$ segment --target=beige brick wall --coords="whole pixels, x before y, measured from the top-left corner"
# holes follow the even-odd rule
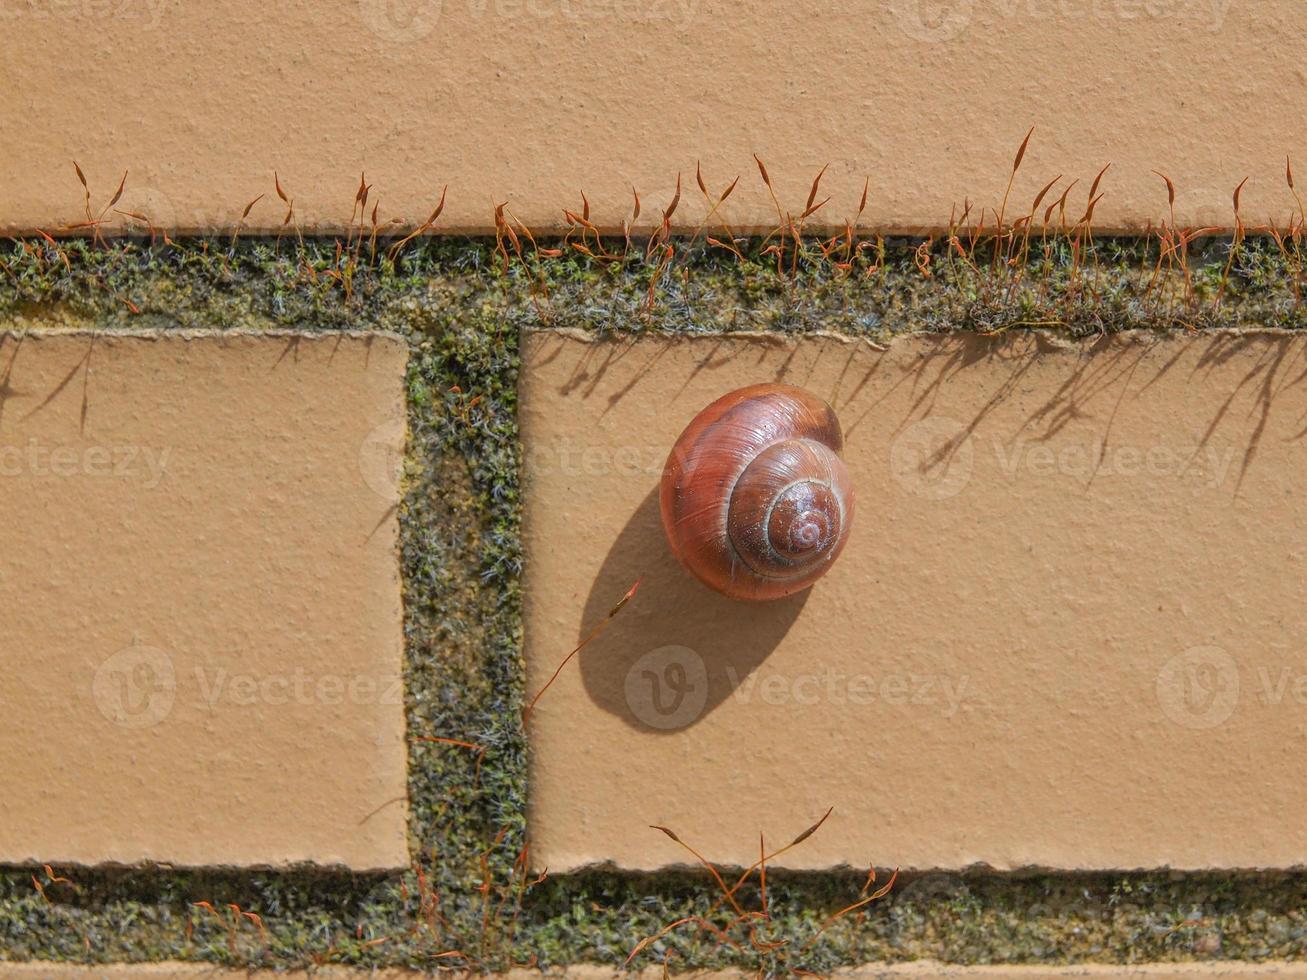
[[[391,336],[0,334],[0,525],[8,529],[0,562],[0,861],[69,864],[282,865],[305,861],[373,869],[407,865],[401,614],[397,545],[398,461],[405,433],[402,379],[408,348]]]
[[[1300,376],[1307,344],[1292,335],[1115,336],[1076,344],[1042,336],[903,336],[884,349],[851,338],[647,338],[599,343],[550,332],[528,337],[521,407],[526,456],[526,653],[534,690],[638,578],[639,593],[551,687],[531,719],[533,856],[556,871],[606,861],[642,870],[695,860],[650,825],[667,825],[712,861],[745,867],[758,858],[758,831],[778,847],[835,807],[823,830],[775,862],[794,867],[1134,869],[1293,868],[1307,861],[1297,752],[1307,705],[1306,620],[1297,599],[1307,531],[1301,500],[1307,465],[1301,442],[1307,395]],[[801,385],[832,404],[841,420],[857,505],[848,547],[810,591],[761,605],[726,598],[695,582],[668,551],[657,502],[660,469],[679,432],[704,405],[730,390],[769,379]]]
[[[129,170],[120,209],[146,214],[162,228],[234,227],[247,203],[263,193],[245,225],[274,231],[287,211],[273,190],[275,169],[305,229],[334,230],[345,223],[364,170],[382,220],[422,221],[449,185],[444,230],[489,230],[498,202],[534,228],[558,227],[587,193],[595,221],[614,229],[631,210],[633,185],[643,197],[645,221],[657,222],[684,178],[676,225],[692,230],[706,211],[693,175],[698,160],[714,196],[743,175],[723,214],[738,228],[772,226],[776,215],[750,155],[765,159],[785,209],[799,213],[818,169],[830,164],[820,192],[833,198],[816,220],[843,227],[870,177],[866,226],[937,230],[962,199],[998,207],[1015,150],[1030,126],[1038,127],[1013,197],[1018,214],[1055,174],[1081,181],[1073,197],[1076,217],[1095,172],[1111,162],[1096,217],[1099,228],[1135,228],[1166,215],[1165,189],[1153,169],[1169,174],[1178,186],[1177,219],[1181,225],[1230,224],[1231,189],[1247,175],[1246,214],[1258,222],[1288,213],[1285,154],[1293,154],[1307,180],[1307,77],[1301,56],[1307,31],[1298,0],[857,0],[840,4],[656,0],[220,0],[200,3],[3,0],[4,64],[10,90],[0,104],[0,229],[56,228],[85,218],[74,157],[92,182],[94,216]]]

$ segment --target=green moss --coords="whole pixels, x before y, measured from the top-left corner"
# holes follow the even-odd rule
[[[0,328],[60,325],[105,329],[372,329],[398,332],[412,345],[408,390],[411,435],[402,527],[411,803],[410,843],[415,869],[402,877],[360,876],[309,868],[284,871],[81,870],[38,893],[39,868],[0,868],[0,958],[92,961],[176,959],[277,966],[331,962],[501,968],[514,963],[622,962],[637,941],[682,916],[706,913],[716,899],[705,873],[630,875],[596,871],[530,883],[514,865],[525,844],[526,748],[519,719],[523,698],[516,384],[520,331],[539,326],[579,328],[596,333],[832,330],[881,338],[906,330],[1053,328],[1078,336],[1113,330],[1307,325],[1284,254],[1260,241],[1241,248],[1217,307],[1229,244],[1217,241],[1190,257],[1190,288],[1176,272],[1147,290],[1156,255],[1136,241],[1104,241],[1079,268],[1061,240],[1016,272],[995,272],[982,255],[974,267],[936,246],[924,276],[917,241],[886,242],[878,271],[868,272],[874,248],[843,273],[806,244],[795,274],[780,274],[760,243],[750,243],[745,262],[683,241],[648,303],[655,266],[642,260],[604,264],[576,255],[503,267],[490,241],[428,241],[409,250],[398,265],[337,257],[335,242],[254,242],[63,244],[61,253],[41,240],[0,248]],[[963,962],[1299,957],[1307,941],[1307,875],[1000,875],[977,873],[902,881],[888,899],[839,920],[788,965],[819,971],[862,961],[927,957]],[[831,914],[857,899],[862,876],[775,874],[767,880],[772,919],[758,934],[802,946]],[[643,954],[679,967],[733,964],[776,971],[780,957],[717,944],[710,934],[682,928]],[[228,902],[262,916],[267,942],[249,919],[232,926]],[[432,734],[484,745],[484,759],[462,747],[416,741]],[[756,908],[757,889],[745,889],[740,902]]]

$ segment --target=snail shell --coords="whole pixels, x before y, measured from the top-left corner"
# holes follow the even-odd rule
[[[806,589],[828,570],[847,540],[852,522],[854,494],[848,471],[838,454],[844,443],[838,419],[827,402],[797,387],[771,383],[746,387],[722,397],[700,412],[678,439],[666,463],[660,485],[661,514],[670,547],[681,563],[703,583],[727,596],[753,600],[778,599]]]

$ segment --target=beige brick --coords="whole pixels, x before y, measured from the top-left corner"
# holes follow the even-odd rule
[[[373,869],[406,865],[401,603],[397,553],[397,467],[404,434],[404,342],[388,336],[26,334],[0,338],[0,661],[0,861],[94,864],[153,861],[184,865],[278,865],[306,861]]]
[[[1300,756],[1307,711],[1307,614],[1299,594],[1307,547],[1307,340],[1286,335],[1116,336],[1078,344],[1039,337],[909,336],[883,350],[838,338],[659,338],[594,343],[560,334],[532,334],[526,341],[522,415],[526,452],[526,652],[533,691],[640,575],[640,593],[547,692],[531,722],[533,857],[556,872],[602,861],[644,870],[693,860],[649,824],[668,825],[713,861],[745,865],[756,859],[760,830],[777,846],[835,807],[828,824],[780,863],[808,869],[841,865],[960,869],[983,863],[999,869],[1290,868],[1307,862]],[[850,543],[830,573],[805,595],[762,606],[725,600],[688,578],[665,547],[655,493],[664,456],[685,424],[719,394],[772,378],[804,386],[833,402],[843,423],[859,507]]]
[[[831,163],[819,190],[832,201],[809,221],[844,227],[869,177],[868,227],[941,230],[956,203],[999,208],[1016,149],[1030,125],[1037,128],[1006,213],[1025,214],[1039,187],[1059,174],[1079,181],[1067,212],[1078,219],[1096,172],[1110,162],[1094,217],[1099,230],[1171,221],[1159,170],[1176,181],[1178,226],[1232,225],[1232,188],[1249,175],[1242,202],[1246,221],[1285,220],[1294,203],[1284,182],[1286,153],[1307,173],[1306,94],[1301,55],[1307,40],[1300,0],[1006,0],[852,0],[838,4],[742,4],[728,0],[468,0],[243,0],[20,3],[9,0],[4,12],[7,99],[0,100],[0,132],[23,134],[0,142],[0,229],[61,226],[87,220],[71,158],[76,157],[91,184],[96,214],[129,170],[119,207],[177,230],[236,226],[247,203],[263,192],[243,226],[276,232],[286,212],[272,185],[275,169],[305,229],[335,231],[347,223],[363,169],[382,213],[417,225],[449,185],[441,229],[492,231],[493,203],[509,201],[514,213],[537,231],[563,226],[562,208],[580,209],[583,189],[595,221],[614,230],[632,211],[632,184],[643,197],[642,228],[656,228],[681,176],[684,193],[672,221],[692,231],[707,211],[694,179],[698,161],[714,198],[739,174],[742,180],[720,213],[737,229],[775,226],[777,215],[751,154],[764,159],[784,208],[797,215],[821,166]],[[94,37],[95,57],[65,57]],[[56,60],[62,84],[48,83]],[[571,58],[584,70],[557,70]],[[131,125],[104,125],[129,113]]]

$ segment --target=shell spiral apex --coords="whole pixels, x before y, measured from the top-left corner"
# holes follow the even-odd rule
[[[682,564],[706,585],[730,597],[757,600],[778,599],[804,590],[828,570],[847,540],[852,523],[854,494],[848,471],[840,457],[844,439],[834,411],[825,401],[798,387],[771,383],[747,387],[723,396],[699,413],[678,439],[667,460],[660,485],[660,511],[670,547]]]

